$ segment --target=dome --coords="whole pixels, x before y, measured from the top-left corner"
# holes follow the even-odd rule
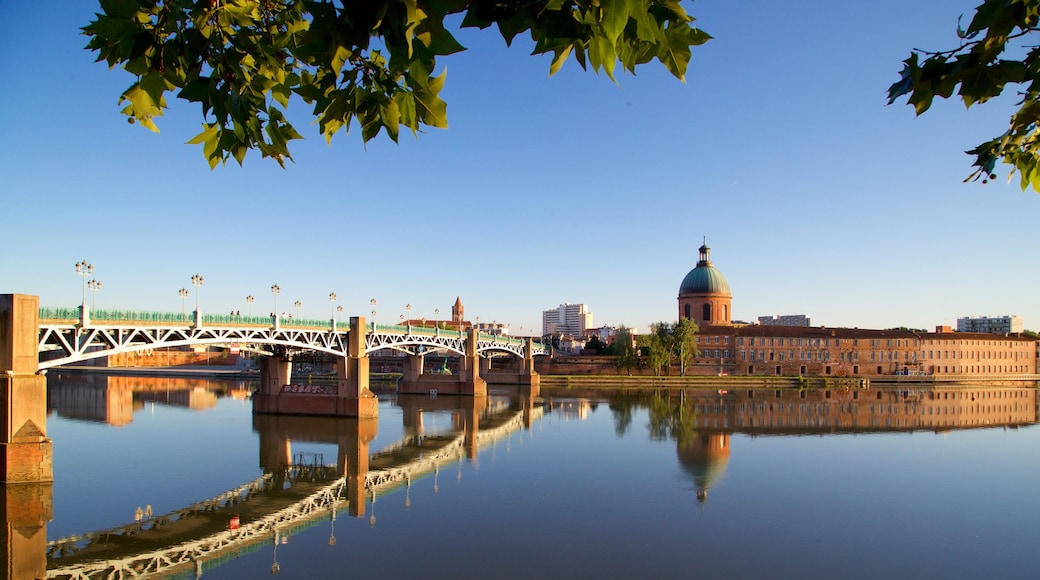
[[[692,294],[698,294],[715,293],[730,294],[730,289],[727,281],[721,272],[712,266],[704,266],[698,265],[686,275],[681,284],[679,291],[679,295]]]
[[[709,258],[710,250],[705,244],[699,248],[700,254],[700,260],[695,268],[686,275],[680,286],[679,295],[694,294],[707,294],[711,293],[730,294],[730,289],[727,281],[723,274],[713,266]]]

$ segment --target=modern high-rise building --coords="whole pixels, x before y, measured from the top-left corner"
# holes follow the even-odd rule
[[[1017,316],[1006,315],[995,317],[965,317],[957,319],[957,332],[973,332],[997,334],[1013,334],[1023,332],[1024,327],[1022,319]]]
[[[811,326],[811,318],[807,315],[776,315],[772,316],[761,316],[757,318],[759,325],[786,326],[802,326],[807,327]]]
[[[562,334],[574,337],[582,337],[586,330],[593,327],[593,315],[585,304],[561,304],[557,309],[543,311],[542,326],[542,335],[555,334]]]

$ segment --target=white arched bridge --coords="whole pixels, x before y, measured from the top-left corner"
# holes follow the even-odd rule
[[[199,345],[243,348],[274,347],[321,352],[340,357],[348,357],[349,327],[333,320],[287,320],[271,317],[223,316],[206,316],[199,320],[177,313],[118,311],[96,311],[85,325],[81,319],[79,309],[39,308],[39,334],[40,370],[117,354]],[[474,340],[464,329],[437,326],[379,325],[361,325],[365,335],[364,354],[390,349],[416,355],[438,351],[447,351],[460,355],[467,354],[467,341]],[[539,343],[521,338],[475,332],[476,352],[483,358],[505,353],[521,358],[549,354],[548,349]]]

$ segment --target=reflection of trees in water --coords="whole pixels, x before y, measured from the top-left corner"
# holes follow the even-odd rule
[[[647,426],[650,438],[656,441],[676,440],[682,441],[696,436],[696,411],[692,401],[680,394],[673,396],[666,392],[649,394],[625,394],[614,397],[609,404],[614,420],[615,431],[618,437],[622,437],[629,432],[633,419],[634,409],[647,408],[649,419]]]
[[[650,439],[660,441],[670,440],[683,441],[696,436],[696,413],[692,404],[684,397],[674,400],[667,395],[655,394],[646,402],[649,418],[648,426]]]
[[[619,439],[624,437],[630,429],[633,418],[633,404],[627,400],[621,400],[615,399],[610,402],[609,407],[613,416],[615,432]]]

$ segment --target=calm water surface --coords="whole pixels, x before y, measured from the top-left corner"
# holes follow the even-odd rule
[[[687,391],[680,395],[582,398],[547,392],[533,402],[506,388],[475,404],[474,399],[381,396],[378,424],[368,445],[372,471],[436,456],[437,445],[467,432],[465,450],[458,458],[350,504],[345,499],[301,523],[286,526],[223,556],[171,572],[174,577],[238,578],[278,576],[287,578],[378,577],[480,578],[581,577],[788,577],[811,578],[941,577],[946,578],[1035,577],[1040,526],[1040,432],[1037,428],[1037,397],[1035,389],[915,388],[898,391]],[[294,463],[298,471],[278,488],[319,489],[336,476],[298,469],[302,466],[335,465],[358,444],[356,420],[254,420],[244,384],[200,380],[103,377],[52,373],[48,430],[54,442],[53,520],[47,526],[48,541],[149,521],[211,498]],[[244,504],[242,525],[261,512]],[[51,558],[50,569],[68,565],[69,559]],[[474,433],[498,437],[483,443]],[[511,420],[516,429],[494,430]]]

